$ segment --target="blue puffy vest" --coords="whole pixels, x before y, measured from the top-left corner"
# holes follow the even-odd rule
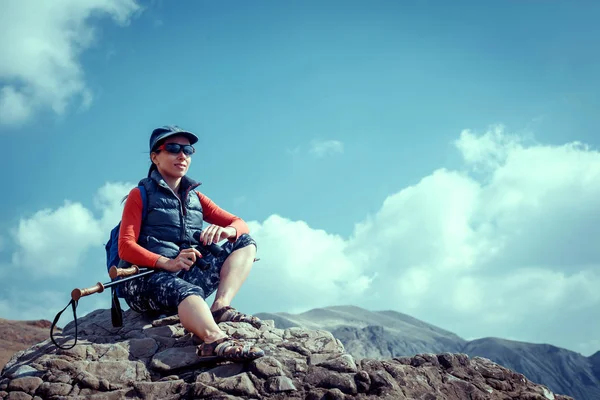
[[[203,228],[203,210],[198,196],[194,189],[198,187],[199,183],[186,176],[182,178],[180,186],[181,201],[163,179],[158,171],[154,170],[150,177],[142,179],[138,184],[144,186],[147,198],[145,219],[143,220],[138,240],[138,244],[150,251],[164,256],[168,258],[174,258],[179,254],[181,247],[196,246],[200,243],[193,238],[193,233]],[[125,267],[131,264],[122,259],[119,267]]]

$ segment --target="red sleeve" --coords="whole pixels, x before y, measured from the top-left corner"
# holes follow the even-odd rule
[[[204,216],[204,220],[209,223],[223,227],[231,227],[235,228],[237,233],[235,238],[230,241],[235,241],[241,235],[245,233],[249,233],[249,228],[245,221],[238,217],[224,210],[214,203],[210,198],[199,192],[197,192],[203,209]]]
[[[118,246],[120,258],[132,264],[142,267],[154,267],[160,255],[149,251],[141,246],[137,243],[140,232],[143,206],[140,192],[137,187],[130,191],[125,204],[122,216],[120,229]]]

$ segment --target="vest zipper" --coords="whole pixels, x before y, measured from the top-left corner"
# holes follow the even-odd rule
[[[185,243],[187,238],[187,244],[191,247],[191,238],[188,238],[186,234],[187,230],[186,221],[185,223],[187,213],[186,212],[185,201],[186,203],[190,190],[200,185],[190,185],[184,193],[182,198],[179,198],[175,192],[165,183],[161,182],[161,186],[169,190],[175,197],[178,201],[180,206],[180,216],[181,226],[180,239],[182,243]]]
[[[199,185],[189,185],[184,194],[182,199],[180,199],[180,203],[182,210],[182,216],[183,224],[182,222],[183,231],[183,235],[186,235],[187,230],[186,227],[186,223],[185,223],[187,212],[187,208],[186,206],[189,193],[192,189],[198,186]],[[187,241],[189,246],[191,247],[192,245],[191,241],[191,237],[187,237]]]
[[[164,182],[160,182],[160,186],[170,191],[174,196],[178,202],[180,207],[180,224],[181,228],[180,235],[180,240],[182,243],[185,242],[185,231],[186,233],[185,216],[183,202],[171,188],[163,181]]]

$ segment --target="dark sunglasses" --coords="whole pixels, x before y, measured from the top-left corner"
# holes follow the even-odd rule
[[[172,154],[177,154],[182,151],[187,156],[189,156],[195,153],[195,148],[191,145],[183,145],[176,143],[169,143],[161,145],[156,149],[158,150],[164,150]]]

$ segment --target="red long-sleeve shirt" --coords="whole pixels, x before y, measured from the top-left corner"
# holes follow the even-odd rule
[[[135,265],[154,267],[161,255],[150,251],[144,248],[137,243],[139,237],[141,226],[143,205],[139,189],[136,187],[130,191],[124,207],[121,223],[118,246],[119,250],[119,257]],[[197,191],[193,191],[198,195],[203,209],[204,220],[208,223],[224,227],[233,226],[236,230],[237,234],[234,240],[244,233],[249,233],[249,229],[246,223],[240,218],[222,209],[218,206],[208,197]]]

